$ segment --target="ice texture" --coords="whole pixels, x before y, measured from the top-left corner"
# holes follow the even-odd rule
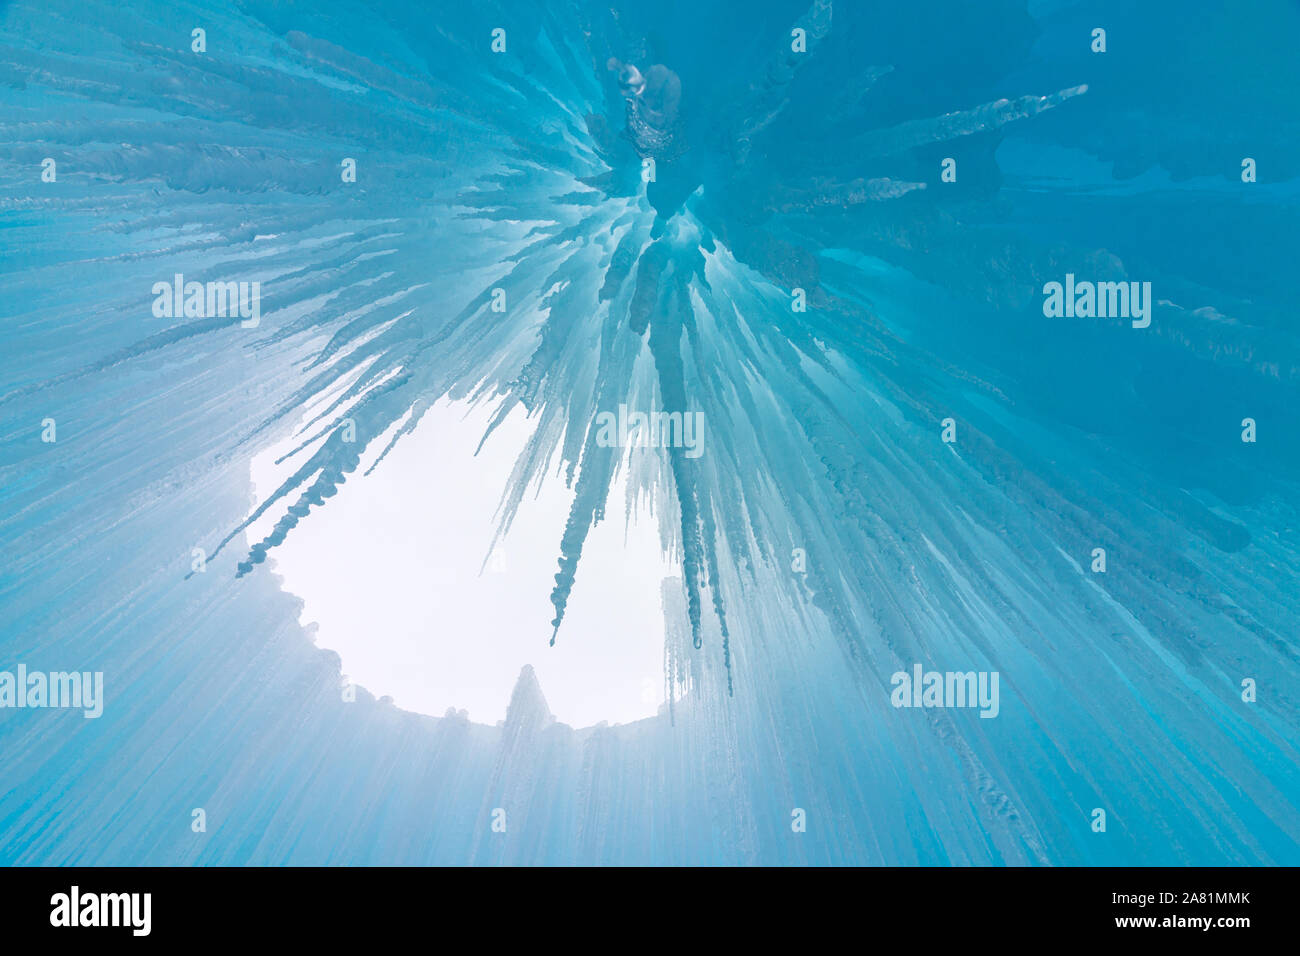
[[[132,0],[14,0],[0,13],[0,665],[104,671],[108,700],[99,720],[68,711],[0,711],[0,862],[8,864],[1300,864],[1297,344],[1294,304],[1300,68],[1285,41],[1300,25],[1294,4],[1188,18],[1177,3],[1106,6],[1109,52],[1091,53],[1089,10],[1019,2],[830,3],[368,2],[153,4]],[[529,412],[535,436],[503,485],[502,535],[537,481],[565,481],[573,496],[539,654],[560,640],[590,528],[650,499],[678,575],[658,582],[668,619],[669,700],[655,719],[576,729],[553,720],[535,675],[525,670],[501,726],[407,713],[363,690],[343,701],[338,657],[317,649],[266,564],[279,544],[447,397]],[[683,94],[673,147],[637,150],[609,58],[675,71]],[[1154,284],[1154,321],[1044,318],[1041,287],[1068,274]],[[1001,713],[891,707],[890,677],[915,665],[1001,674]],[[596,415],[620,406],[705,415],[706,451],[607,448],[597,440]],[[261,325],[231,317],[155,318],[151,288],[179,273],[198,281],[260,281]],[[248,459],[300,427],[299,410],[324,397],[281,488],[250,501]],[[250,550],[244,529],[265,515],[275,524]],[[1258,159],[1259,182],[1241,182],[1242,157]],[[628,500],[610,496],[626,468]]]

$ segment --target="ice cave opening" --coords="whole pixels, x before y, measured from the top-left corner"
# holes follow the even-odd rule
[[[284,589],[302,600],[301,622],[316,625],[317,645],[338,652],[346,679],[404,709],[439,716],[450,708],[467,710],[472,721],[490,724],[502,720],[521,669],[531,664],[554,717],[576,727],[629,722],[655,715],[664,700],[664,619],[657,583],[673,572],[661,549],[657,520],[642,508],[628,521],[615,512],[593,532],[563,627],[552,647],[550,592],[571,495],[561,477],[551,474],[539,487],[533,485],[508,533],[492,547],[502,488],[532,430],[522,410],[513,411],[475,454],[493,409],[443,399],[371,474],[347,481],[326,508],[316,509],[272,552],[268,563]],[[299,457],[276,463],[295,443],[290,437],[257,453],[250,466],[254,497],[261,501],[292,470]],[[283,509],[275,509],[246,529],[249,543],[263,539]],[[370,466],[384,441],[363,456],[362,472]],[[625,500],[626,483],[619,483],[610,501]]]

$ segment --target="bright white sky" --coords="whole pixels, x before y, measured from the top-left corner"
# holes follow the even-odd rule
[[[317,643],[340,654],[347,677],[377,696],[391,695],[399,707],[440,717],[448,707],[468,709],[471,720],[490,724],[502,719],[521,667],[532,664],[551,710],[559,720],[580,728],[603,721],[623,723],[653,715],[663,699],[664,622],[659,600],[661,579],[673,573],[661,553],[656,524],[645,513],[624,532],[624,487],[616,487],[606,521],[590,533],[555,647],[548,646],[554,610],[548,598],[557,568],[558,546],[572,496],[560,479],[549,479],[539,498],[526,498],[509,534],[497,548],[505,569],[481,568],[496,526],[494,518],[508,474],[532,429],[521,410],[512,413],[474,457],[491,409],[441,401],[368,478],[356,473],[322,509],[313,511],[269,557],[286,590],[304,600],[302,623],[318,623]],[[288,441],[254,458],[250,473],[259,502],[301,458],[276,467],[274,460],[293,446]],[[250,540],[259,540],[282,513],[282,507],[250,529]],[[379,451],[373,448],[363,459],[363,471]]]

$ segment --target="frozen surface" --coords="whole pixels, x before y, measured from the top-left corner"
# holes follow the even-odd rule
[[[0,863],[596,863],[1189,864],[1300,863],[1296,257],[1300,10],[1280,1],[1186,18],[1181,4],[697,2],[643,4],[363,2],[162,4],[48,0],[0,6],[0,666],[104,671],[108,700],[99,720],[66,710],[0,710]],[[666,619],[664,708],[634,724],[577,728],[553,720],[534,671],[522,672],[502,725],[408,713],[361,690],[346,702],[338,657],[318,648],[265,561],[350,487],[401,463],[396,450],[439,401],[472,403],[490,422],[523,412],[532,433],[500,483],[504,542],[542,484],[567,498],[537,653],[560,647],[594,527],[652,511],[670,576],[643,582]],[[915,665],[1001,674],[1000,713],[891,707],[891,675]],[[1152,282],[1154,320],[1044,318],[1041,288],[1067,275]],[[261,325],[244,329],[238,317],[156,318],[152,286],[179,273],[193,280],[261,282]],[[611,448],[598,441],[597,416],[620,406],[704,414],[705,450]],[[633,131],[609,58],[674,70],[683,94],[673,123]],[[296,449],[277,488],[250,488],[250,461],[281,444]],[[1108,29],[1107,53],[1088,49],[1096,25]],[[1258,161],[1258,183],[1241,182],[1242,158]]]

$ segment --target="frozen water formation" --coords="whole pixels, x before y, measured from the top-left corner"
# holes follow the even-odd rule
[[[1297,63],[1285,44],[1300,13],[1280,0],[1256,17],[1209,14],[1192,25],[1166,2],[1109,9],[1110,52],[1090,50],[1091,21],[1072,4],[1014,2],[625,4],[368,2],[163,4],[17,0],[0,6],[0,301],[0,665],[104,672],[105,712],[0,709],[0,863],[594,863],[1189,864],[1300,863],[1297,691],[1297,342],[1290,304],[1297,204]],[[661,582],[671,700],[656,718],[578,729],[554,721],[534,675],[526,670],[500,726],[406,713],[364,691],[345,701],[337,657],[316,648],[264,561],[347,482],[360,482],[444,398],[528,415],[533,437],[504,481],[503,537],[537,482],[562,482],[572,500],[538,652],[559,641],[592,526],[650,501],[675,574]],[[1151,282],[1158,303],[1149,329],[1119,319],[1043,317],[1041,287],[1066,276]],[[999,710],[893,706],[891,675],[924,670],[1000,674]],[[620,408],[704,417],[703,454],[598,441],[597,417]],[[260,322],[195,306],[159,316],[152,288],[178,274],[197,281],[260,283]],[[249,458],[298,429],[292,474],[263,500],[249,502]],[[249,550],[242,531],[251,515],[274,524]]]

